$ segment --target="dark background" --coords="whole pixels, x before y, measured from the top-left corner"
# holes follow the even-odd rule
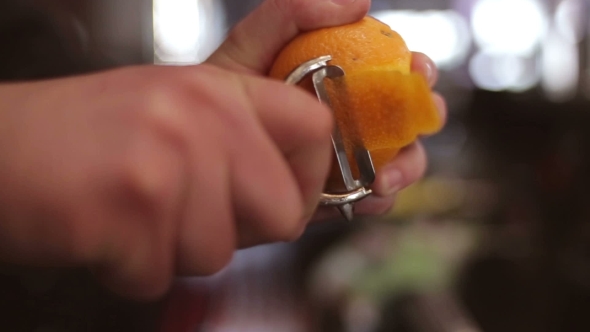
[[[262,263],[255,269],[229,269],[220,277],[225,283],[199,279],[199,285],[206,290],[194,298],[222,298],[226,301],[206,301],[193,312],[194,324],[188,330],[216,330],[205,323],[234,302],[277,297],[298,303],[308,311],[294,316],[307,324],[299,330],[344,331],[353,315],[344,309],[351,300],[345,296],[323,303],[312,302],[316,294],[309,295],[310,277],[321,265],[323,256],[341,247],[354,246],[353,236],[381,225],[401,235],[419,221],[436,235],[440,226],[474,229],[471,240],[474,244],[456,265],[452,280],[434,291],[421,287],[382,288],[386,299],[375,305],[381,314],[374,327],[365,331],[462,331],[457,322],[467,322],[472,331],[501,332],[589,331],[590,322],[586,313],[590,311],[590,196],[588,190],[590,167],[590,108],[585,93],[587,36],[578,42],[580,79],[574,94],[565,100],[551,100],[539,84],[521,92],[489,91],[465,81],[468,63],[442,72],[438,87],[448,100],[450,111],[449,127],[441,134],[426,140],[431,166],[425,181],[401,196],[398,208],[386,218],[351,224],[336,221],[312,228],[301,241],[291,246],[280,273]],[[110,1],[5,1],[0,2],[0,81],[12,81],[64,76],[132,64],[157,62],[152,31],[152,2],[146,0]],[[124,301],[101,289],[85,271],[35,270],[12,266],[0,266],[0,330],[12,331],[158,331],[165,313],[186,311],[188,305],[171,308],[176,292],[160,303],[141,304]],[[454,1],[374,1],[373,9],[448,9]],[[225,23],[228,28],[255,7],[258,1],[224,0]],[[250,287],[252,280],[270,276],[274,287]],[[252,321],[265,325],[260,315],[249,315]],[[543,1],[550,11],[560,1]],[[248,251],[233,264],[249,260]],[[190,287],[178,289],[177,293],[188,294]],[[458,194],[456,201],[442,199]],[[274,246],[259,249],[273,252]]]

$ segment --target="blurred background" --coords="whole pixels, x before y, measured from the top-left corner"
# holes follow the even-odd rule
[[[590,78],[589,2],[582,0],[374,0],[370,13],[400,32],[412,50],[426,53],[438,64],[442,75],[437,87],[448,101],[450,119],[443,133],[424,140],[430,155],[430,168],[424,180],[401,192],[394,209],[386,217],[348,223],[336,221],[312,226],[298,243],[263,246],[239,252],[229,267],[214,277],[180,279],[165,300],[151,304],[130,303],[105,292],[83,271],[30,270],[9,266],[0,266],[0,325],[11,331],[200,331],[501,332],[590,331],[590,194],[587,190],[590,173]],[[255,7],[259,0],[2,0],[0,10],[0,81],[64,76],[138,63],[180,65],[200,63],[220,44],[230,27]]]

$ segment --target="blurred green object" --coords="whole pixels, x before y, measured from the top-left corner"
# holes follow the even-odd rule
[[[449,290],[459,270],[466,258],[480,241],[480,224],[457,219],[420,218],[414,217],[405,223],[377,222],[368,223],[342,242],[325,253],[316,264],[309,279],[311,295],[322,303],[334,303],[356,299],[364,299],[378,307],[394,296],[410,292],[421,293],[434,293]]]
[[[356,277],[352,280],[351,291],[357,295],[366,296],[379,303],[399,293],[404,293],[409,291],[428,292],[437,292],[448,288],[454,277],[455,272],[463,258],[472,248],[476,242],[477,234],[474,227],[451,221],[441,222],[433,221],[416,221],[405,226],[397,227],[390,244],[382,255],[383,260],[370,265],[364,269],[357,271]]]
[[[354,293],[361,294],[370,297],[380,303],[390,297],[393,293],[406,291],[412,289],[428,290],[435,291],[441,289],[446,284],[450,274],[449,268],[442,260],[434,245],[422,240],[420,234],[410,233],[403,237],[392,252],[386,256],[386,260],[377,265],[372,266],[359,272],[357,277],[353,282],[352,289]]]

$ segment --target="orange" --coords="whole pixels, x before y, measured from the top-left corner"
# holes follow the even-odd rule
[[[372,69],[398,71],[406,74],[410,72],[411,54],[401,36],[386,25],[374,18],[367,16],[358,22],[346,25],[326,28],[301,33],[283,48],[275,60],[270,72],[270,77],[284,78],[294,69],[304,62],[323,55],[331,55],[332,59],[329,64],[341,66],[346,73],[357,70],[368,70]]]
[[[353,170],[357,172],[350,150],[353,144],[361,143],[370,151],[376,171],[395,157],[401,149],[415,141],[419,135],[431,134],[439,130],[442,124],[439,114],[432,99],[430,89],[425,79],[421,75],[410,72],[412,55],[402,37],[385,24],[368,16],[357,22],[341,26],[325,28],[302,33],[293,39],[277,56],[269,73],[270,78],[284,79],[296,68],[306,61],[325,55],[332,55],[331,65],[338,65],[345,71],[345,77],[325,80],[337,124],[340,128]],[[341,177],[338,169],[334,166],[328,186],[335,189],[337,180],[341,183]],[[300,85],[314,93],[308,80]]]

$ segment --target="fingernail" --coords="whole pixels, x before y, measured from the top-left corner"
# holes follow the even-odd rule
[[[424,64],[424,68],[426,77],[429,84],[431,86],[435,83],[434,70],[434,64],[430,61],[426,61]]]
[[[402,183],[402,175],[400,171],[396,169],[388,170],[384,175],[384,195],[387,196],[392,195],[396,193],[401,189]]]
[[[357,0],[330,0],[334,3],[338,5],[347,5],[352,3],[356,1]]]

